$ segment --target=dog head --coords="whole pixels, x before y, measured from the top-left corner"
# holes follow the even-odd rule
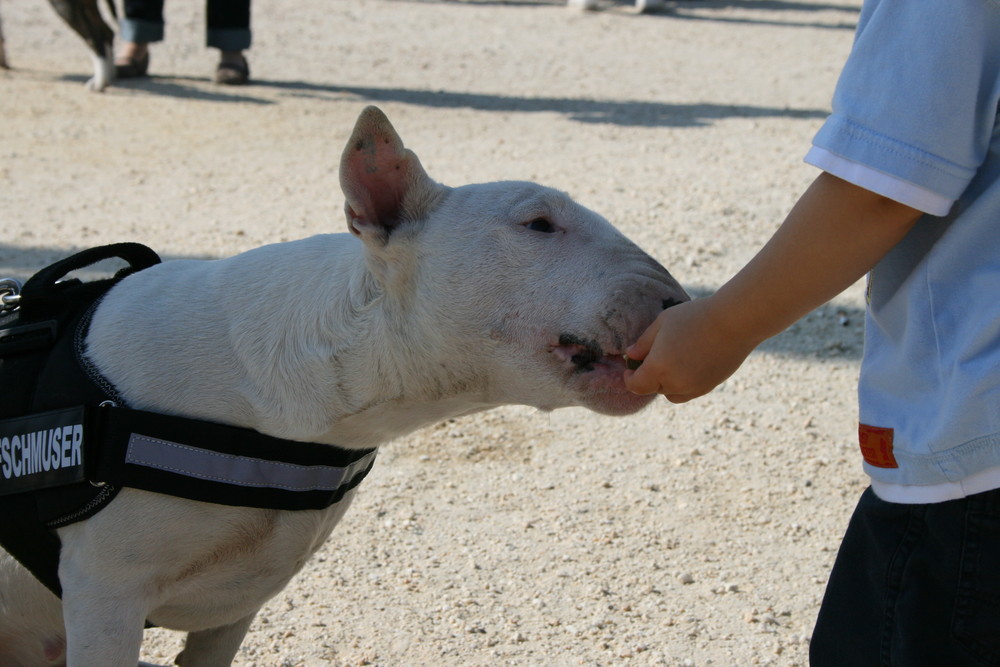
[[[468,390],[470,400],[484,405],[520,402],[545,410],[579,404],[606,414],[629,414],[652,400],[629,393],[623,385],[623,352],[665,307],[689,298],[666,269],[617,231],[607,220],[558,191],[529,182],[500,182],[449,188],[432,180],[381,111],[371,106],[362,113],[343,155],[340,173],[349,230],[364,242],[367,262],[380,296],[390,307],[399,335],[392,339],[405,348],[385,352],[402,358],[401,364],[443,394]]]

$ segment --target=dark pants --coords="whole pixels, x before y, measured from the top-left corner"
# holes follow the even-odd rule
[[[810,660],[812,667],[948,667],[1000,665],[1000,489],[953,501],[927,505],[907,505],[884,502],[869,488],[862,496],[849,525],[829,581],[810,647]]]
[[[251,42],[250,19],[250,0],[207,0],[206,5],[207,43],[209,47],[227,51],[236,51],[248,49]],[[145,43],[162,41],[164,34],[164,23],[163,14],[164,0],[124,0],[125,17],[121,22],[122,40]]]

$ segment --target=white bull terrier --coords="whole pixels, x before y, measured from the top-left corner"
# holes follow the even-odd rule
[[[431,180],[378,108],[363,111],[341,159],[340,176],[350,234],[331,234],[263,247],[219,261],[176,260],[157,265],[121,280],[97,307],[87,340],[87,355],[132,407],[246,427],[287,439],[357,448],[372,447],[443,419],[507,404],[526,404],[544,410],[580,405],[611,416],[635,413],[652,399],[629,394],[623,383],[623,351],[665,307],[689,298],[668,272],[601,217],[557,191],[524,181],[448,187]],[[177,664],[189,667],[230,665],[252,620],[264,603],[283,589],[328,536],[349,505],[353,492],[326,510],[285,511],[216,505],[126,488],[95,516],[59,529],[61,601],[10,556],[0,551],[0,666],[132,667],[138,663],[145,622],[189,633]]]

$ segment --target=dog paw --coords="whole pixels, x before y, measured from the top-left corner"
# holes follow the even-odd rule
[[[651,13],[663,10],[666,6],[665,0],[636,0],[635,7],[639,13]]]
[[[92,92],[102,92],[108,87],[109,83],[96,77],[92,77],[87,81],[85,85],[86,89]]]
[[[87,89],[94,92],[103,92],[110,85],[114,78],[114,67],[113,62],[110,56],[110,48],[109,46],[108,55],[102,58],[91,53],[94,75],[85,84]]]

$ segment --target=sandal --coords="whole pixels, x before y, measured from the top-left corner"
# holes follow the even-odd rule
[[[142,57],[136,58],[127,56],[116,59],[115,64],[115,75],[117,79],[123,79],[136,78],[146,76],[150,59],[148,51]]]
[[[214,79],[215,83],[226,85],[245,85],[249,80],[249,65],[245,57],[240,56],[240,61],[234,61],[228,60],[219,62]]]

